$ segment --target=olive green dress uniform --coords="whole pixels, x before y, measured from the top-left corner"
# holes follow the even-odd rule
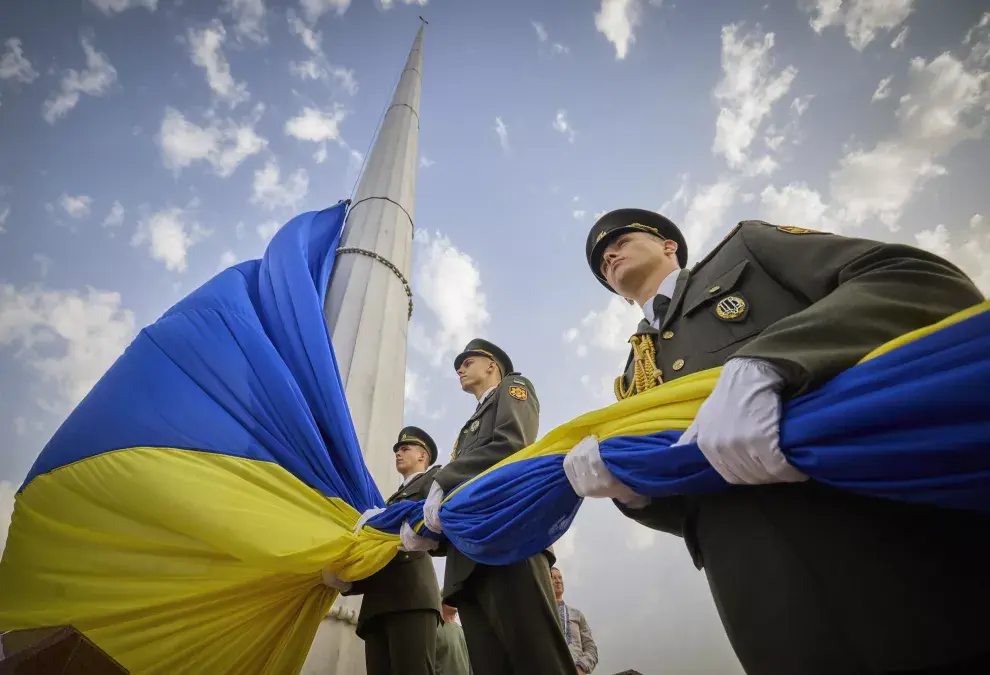
[[[626,515],[652,528],[684,537],[696,565],[705,570],[719,614],[735,651],[748,674],[824,674],[990,672],[987,608],[990,604],[990,521],[977,515],[850,494],[810,481],[805,483],[731,487],[721,494],[656,500],[639,511],[616,504]],[[732,356],[762,359],[774,364],[785,377],[784,400],[813,389],[853,365],[879,345],[983,301],[983,295],[959,269],[938,256],[916,248],[751,221],[741,222],[713,251],[690,270],[682,270],[659,330],[643,320],[634,336],[625,372],[614,384],[620,398],[665,381],[719,366]],[[588,259],[601,282],[598,263],[609,233],[631,218],[684,245],[679,230],[659,215],[635,209],[604,216],[589,235]]]
[[[445,602],[459,610],[474,675],[573,675],[574,667],[559,623],[550,577],[550,567],[555,561],[551,549],[514,564],[494,567],[477,563],[447,544],[436,552],[447,557],[442,594]],[[494,359],[505,375],[495,390],[482,400],[459,434],[450,462],[437,473],[434,479],[447,495],[459,485],[510,455],[533,443],[537,437],[539,422],[539,402],[532,382],[513,370],[511,361],[501,349],[485,340],[472,340],[455,361],[455,369],[470,355],[482,355]]]
[[[356,581],[344,595],[364,595],[355,633],[365,641],[366,668],[368,675],[434,675],[437,631],[442,621],[439,587],[431,558],[426,552],[400,552],[382,570],[367,579]],[[401,487],[386,500],[387,504],[405,501],[421,501],[427,498],[434,477],[441,467],[434,466]],[[394,449],[408,443],[421,445],[430,451],[431,463],[437,458],[436,445],[426,433],[415,427],[406,427],[400,434]]]

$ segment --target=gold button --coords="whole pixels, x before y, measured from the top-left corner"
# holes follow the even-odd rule
[[[672,365],[673,370],[678,371],[682,369],[684,367],[685,363],[683,359],[677,359]]]
[[[715,285],[708,289],[708,294],[712,294],[716,293],[722,289],[719,285]]]
[[[662,332],[662,338],[666,340],[668,340],[674,337],[674,332],[669,330]]]

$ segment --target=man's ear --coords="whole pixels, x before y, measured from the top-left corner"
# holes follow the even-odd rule
[[[676,254],[679,247],[677,242],[672,240],[667,239],[664,243],[665,252],[669,254]]]

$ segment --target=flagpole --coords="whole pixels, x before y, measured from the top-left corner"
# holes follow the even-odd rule
[[[422,21],[352,198],[333,273],[328,286],[324,310],[352,419],[366,464],[380,491],[387,495],[397,479],[391,447],[403,421],[405,369],[408,328],[414,304],[409,284],[414,223],[423,37],[426,20]],[[353,633],[361,597],[339,598],[327,619],[321,625],[302,672],[307,675],[365,675],[362,641]]]

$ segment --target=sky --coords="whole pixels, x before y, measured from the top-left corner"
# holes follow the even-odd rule
[[[75,0],[71,3],[5,2],[0,10],[0,433],[0,532],[5,533],[15,491],[53,431],[139,331],[222,268],[260,255],[278,227],[298,212],[325,207],[349,196],[423,15],[426,19],[412,286],[415,300],[405,377],[405,422],[423,427],[438,440],[442,463],[475,402],[458,388],[451,360],[470,338],[481,336],[500,344],[533,384],[542,403],[541,434],[590,409],[607,405],[640,312],[604,290],[587,269],[583,242],[598,213],[630,205],[662,211],[683,228],[695,262],[742,219],[757,219],[924,247],[956,262],[990,294],[990,145],[990,14],[985,3],[960,0],[720,0],[702,3],[650,0],[219,0]],[[740,673],[700,571],[695,570],[682,541],[627,521],[610,503],[590,499],[556,549],[567,587],[565,598],[587,615],[601,652],[600,674],[634,667],[644,673]]]

